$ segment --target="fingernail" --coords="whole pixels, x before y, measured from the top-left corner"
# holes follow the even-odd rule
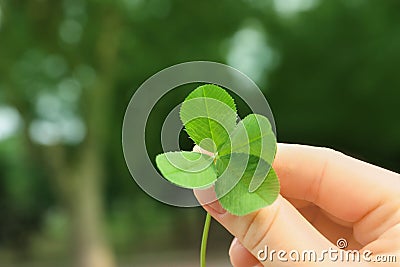
[[[204,206],[206,206],[212,210],[217,214],[224,214],[226,211],[221,205],[217,199],[216,196],[215,192],[213,187],[210,188],[201,190],[200,189],[196,189],[195,188],[194,193],[199,202]]]
[[[218,200],[215,201],[207,205],[214,210],[215,210],[216,213],[220,214],[224,214],[226,211],[221,205]]]

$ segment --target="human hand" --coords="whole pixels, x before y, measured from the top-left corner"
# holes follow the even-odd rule
[[[229,252],[232,264],[236,267],[269,266],[397,266],[400,259],[400,175],[358,160],[329,149],[299,145],[279,144],[276,157],[273,166],[278,175],[281,185],[281,194],[273,204],[248,215],[239,217],[227,213],[217,201],[207,204],[207,200],[216,195],[212,189],[202,190],[195,190],[196,196],[206,211],[235,237]],[[325,249],[336,248],[336,241],[343,237],[348,243],[347,250],[372,251],[371,259],[384,255],[396,256],[397,263],[367,262],[360,263],[333,261],[326,256],[323,262],[304,261],[296,262],[289,260],[285,262],[277,260],[277,255],[272,263],[269,259],[261,263],[256,257],[267,245],[269,250],[282,251],[289,253],[294,250],[300,252],[313,249],[319,257]]]

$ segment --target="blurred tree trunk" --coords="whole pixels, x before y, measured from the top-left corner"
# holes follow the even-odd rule
[[[71,190],[67,191],[65,195],[70,214],[73,238],[72,242],[74,254],[76,258],[78,267],[113,267],[115,264],[112,252],[106,240],[103,223],[104,221],[103,182],[105,170],[104,165],[105,145],[110,129],[115,129],[115,121],[111,121],[112,105],[112,98],[115,76],[114,66],[116,66],[119,42],[119,18],[111,12],[102,20],[100,36],[97,41],[98,75],[93,88],[88,88],[83,97],[84,109],[83,114],[88,129],[87,140],[82,146],[79,160],[72,170],[69,177],[62,177],[62,182],[72,178]]]
[[[66,146],[57,146],[47,149],[46,158],[52,163],[57,187],[70,218],[72,251],[74,258],[74,267],[115,267],[115,263],[112,251],[107,241],[103,225],[104,221],[103,184],[105,169],[105,144],[109,137],[109,130],[115,130],[115,121],[112,121],[113,104],[112,99],[115,76],[115,72],[113,68],[116,64],[119,42],[119,21],[117,16],[110,11],[103,19],[95,53],[98,65],[97,79],[92,88],[86,88],[82,97],[83,116],[87,127],[87,134],[85,142],[79,146],[76,152],[76,158],[67,158]]]
[[[47,166],[48,174],[53,178],[51,181],[55,189],[56,194],[67,213],[69,218],[72,259],[74,267],[112,267],[116,266],[111,248],[108,244],[104,229],[105,214],[104,214],[103,189],[103,183],[105,170],[104,165],[104,152],[102,149],[102,143],[99,139],[92,137],[88,137],[84,143],[75,149],[78,149],[74,153],[75,157],[71,159],[67,147],[63,145],[50,146],[50,147],[34,144],[29,137],[28,129],[25,127],[24,141],[32,159],[36,160],[38,164]],[[27,114],[25,105],[21,102],[13,102],[23,114]]]
[[[76,165],[68,171],[60,174],[59,181],[59,185],[67,190],[62,190],[64,199],[70,216],[71,236],[72,251],[75,259],[75,266],[80,267],[111,267],[115,266],[112,252],[106,240],[104,229],[104,212],[102,195],[103,175],[104,171],[103,164],[96,150],[86,146],[81,152],[80,159]]]

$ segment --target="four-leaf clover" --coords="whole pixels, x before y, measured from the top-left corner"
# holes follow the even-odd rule
[[[276,152],[276,138],[269,121],[266,117],[256,114],[251,114],[239,121],[235,104],[233,98],[223,89],[215,85],[209,84],[199,87],[190,93],[182,104],[180,111],[180,117],[187,133],[194,142],[203,149],[211,152],[213,156],[203,154],[196,152],[178,151],[161,154],[156,157],[156,163],[163,176],[171,182],[179,186],[192,189],[199,188],[206,188],[214,185],[217,198],[223,207],[232,214],[241,216],[257,210],[273,203],[278,196],[280,187],[278,177],[271,166]]]

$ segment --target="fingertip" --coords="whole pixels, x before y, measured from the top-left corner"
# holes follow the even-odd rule
[[[213,153],[206,150],[197,145],[194,146],[192,151],[195,152],[201,153],[209,156],[213,156],[214,155]]]
[[[231,262],[231,264],[235,267],[245,267],[262,266],[260,262],[239,242],[237,238],[234,238],[232,242],[229,250],[229,254]]]
[[[206,189],[194,189],[194,194],[197,199],[207,212],[209,212],[213,217],[227,213],[226,212],[226,211],[221,205],[217,199],[214,187],[210,187]]]
[[[235,236],[231,243],[229,250],[229,252],[228,252],[230,256],[234,254],[234,250],[236,245],[237,247],[238,240]]]
[[[202,153],[201,148],[197,145],[195,145],[192,150],[194,151],[192,152],[195,152]]]

